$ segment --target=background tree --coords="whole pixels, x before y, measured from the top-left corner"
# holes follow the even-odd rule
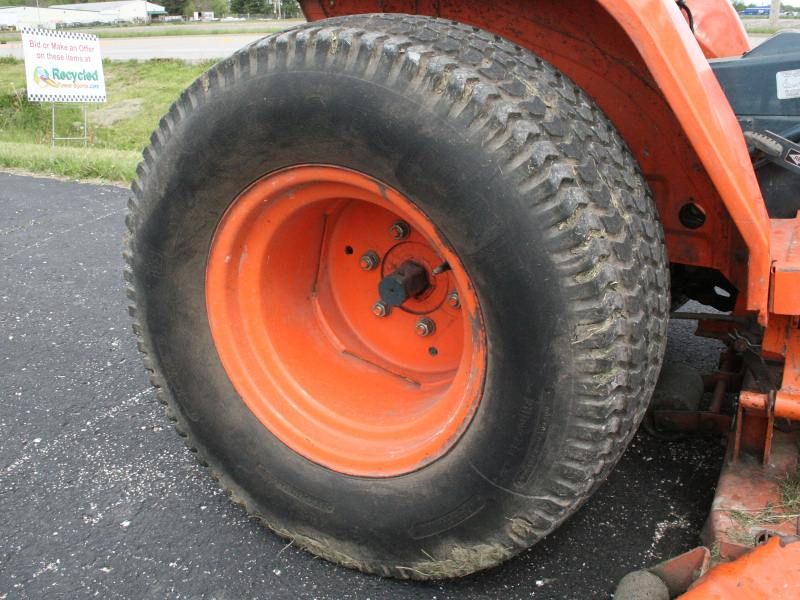
[[[228,2],[225,0],[208,0],[209,10],[213,11],[216,17],[223,17],[227,16],[230,12]]]
[[[296,0],[281,0],[282,6],[282,14],[283,18],[297,18],[302,16],[302,13],[299,4]]]
[[[196,6],[192,0],[188,0],[187,2],[182,2],[183,6],[181,10],[183,16],[187,18],[192,18],[194,14],[197,10]]]
[[[162,5],[167,10],[168,14],[173,15],[180,15],[184,14],[184,8],[188,1],[189,0],[155,0],[155,3]]]
[[[244,15],[245,14],[267,14],[266,0],[231,0],[230,7],[230,11],[234,14]]]

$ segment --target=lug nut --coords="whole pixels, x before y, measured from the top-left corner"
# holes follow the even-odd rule
[[[435,331],[435,323],[430,319],[426,317],[420,319],[417,323],[415,328],[417,333],[420,337],[426,337],[432,335]]]
[[[387,304],[381,301],[378,301],[373,305],[372,310],[373,314],[377,317],[382,318],[388,316],[390,310]]]
[[[393,239],[400,241],[406,239],[410,234],[410,228],[408,224],[403,221],[396,221],[390,228],[390,233]]]
[[[380,259],[376,252],[372,251],[368,251],[360,257],[360,266],[362,270],[369,271],[374,269],[380,264]]]
[[[458,294],[455,290],[448,295],[447,300],[449,306],[453,308],[460,308],[460,299]]]

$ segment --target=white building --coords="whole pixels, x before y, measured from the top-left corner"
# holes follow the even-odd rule
[[[90,11],[67,9],[42,8],[22,6],[0,8],[0,27],[20,30],[26,27],[41,27],[51,29],[61,26],[93,23],[98,21],[97,14]]]
[[[48,28],[95,23],[149,22],[153,16],[166,14],[166,9],[162,6],[143,0],[117,0],[119,1],[55,5],[45,8],[19,6],[0,8],[0,27],[20,29],[37,26]]]
[[[118,1],[84,3],[80,4],[69,4],[51,5],[50,8],[71,10],[90,11],[101,17],[100,22],[148,22],[152,16],[166,14],[166,9],[162,6],[143,0],[116,0]]]

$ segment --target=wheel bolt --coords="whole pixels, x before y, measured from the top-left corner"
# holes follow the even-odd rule
[[[460,308],[460,299],[458,294],[455,290],[448,295],[447,300],[449,306],[453,308]]]
[[[362,270],[369,271],[375,269],[379,265],[380,261],[379,257],[375,251],[369,251],[361,256],[360,261],[360,266]]]
[[[406,239],[410,234],[410,228],[408,224],[403,221],[396,221],[390,228],[390,233],[393,239],[400,241]]]
[[[424,317],[419,319],[417,323],[415,328],[417,333],[420,337],[426,337],[432,335],[435,331],[435,324],[430,318]]]
[[[378,301],[373,305],[372,310],[373,314],[377,317],[382,318],[388,316],[390,310],[387,304],[381,301]]]

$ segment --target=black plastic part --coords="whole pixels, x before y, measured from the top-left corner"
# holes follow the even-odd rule
[[[781,72],[800,70],[800,32],[781,32],[741,57],[711,61],[711,65],[744,131],[771,131],[796,142],[800,139],[800,98],[778,99],[777,74]],[[800,196],[797,192],[800,186],[800,178],[795,174],[772,163],[756,161],[756,172],[769,216],[773,218],[794,218],[800,209]]]
[[[735,307],[738,291],[718,270],[674,263],[670,266],[671,274],[671,288],[673,305],[676,309],[688,299],[694,300],[723,312],[731,311]]]
[[[430,285],[426,271],[421,265],[412,261],[405,261],[394,271],[382,279],[379,284],[379,294],[382,301],[390,306],[400,306],[407,300],[424,292]]]
[[[784,219],[794,218],[800,210],[800,177],[794,172],[766,160],[756,162],[756,173],[766,205],[768,213],[771,218]],[[794,130],[784,134],[786,138],[796,143],[800,142],[800,124]]]
[[[711,65],[735,113],[739,117],[744,129],[757,130],[769,129],[778,133],[785,131],[794,125],[800,124],[800,98],[778,99],[777,74],[781,72],[800,70],[800,32],[781,32],[741,57],[711,61]]]

